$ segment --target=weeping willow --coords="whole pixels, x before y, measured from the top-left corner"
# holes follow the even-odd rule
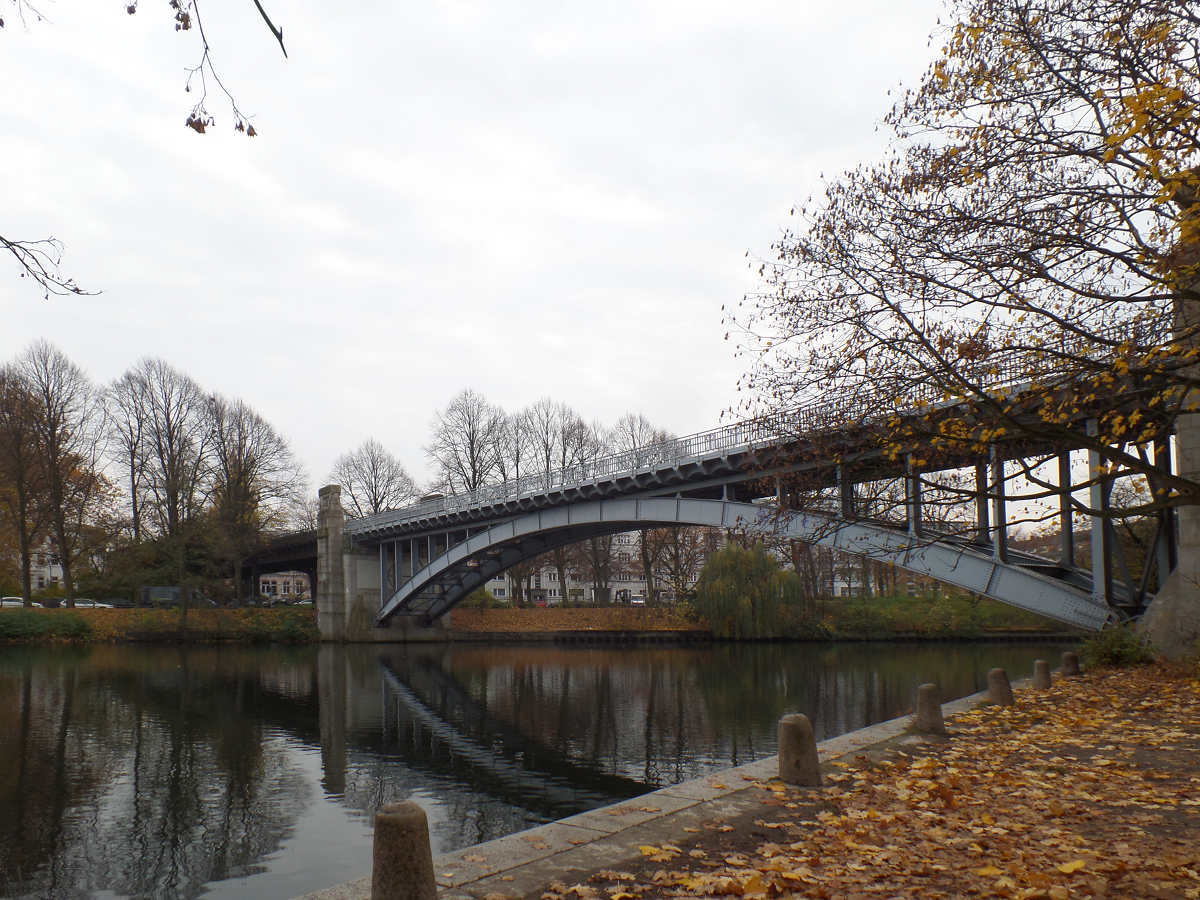
[[[725,638],[770,638],[788,636],[795,632],[803,613],[803,592],[801,578],[793,571],[783,570],[778,561],[760,543],[749,549],[731,544],[712,556],[701,572],[696,587],[696,610],[707,618],[715,636]]]

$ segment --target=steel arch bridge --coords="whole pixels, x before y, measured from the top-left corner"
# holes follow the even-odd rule
[[[523,560],[590,537],[662,526],[700,525],[776,534],[879,560],[1076,626],[1093,629],[1140,614],[1148,601],[1149,576],[1156,571],[1161,585],[1176,565],[1174,512],[1161,511],[1140,581],[1133,579],[1110,517],[1092,517],[1090,569],[1077,567],[1071,493],[1086,488],[1092,510],[1106,510],[1114,479],[1100,475],[1081,487],[1072,484],[1072,452],[1082,449],[1099,407],[1083,407],[1053,443],[1025,438],[995,438],[984,448],[915,446],[902,455],[883,449],[870,401],[861,399],[826,401],[546,472],[422,502],[343,523],[350,546],[377,559],[381,597],[375,623],[381,627],[400,617],[428,624],[444,615],[476,587]],[[1005,461],[1058,456],[1061,542],[1059,560],[1019,553],[1009,548]],[[942,470],[974,470],[974,519],[955,533],[934,530],[923,513],[923,476]],[[903,523],[874,517],[858,496],[859,485],[885,480],[903,483]],[[983,432],[989,421],[964,400],[937,404],[937,414]],[[1005,388],[1018,414],[1036,418],[1036,394],[1017,385]],[[823,492],[831,507],[817,512],[797,512],[795,498],[806,492]],[[1169,471],[1171,447],[1169,437],[1145,449]],[[1111,402],[1149,415],[1135,390]],[[330,487],[323,490],[322,511],[337,507],[339,543],[343,524]],[[1104,471],[1099,453],[1087,450],[1089,472]],[[1020,405],[1024,396],[1032,397],[1028,413]]]
[[[417,615],[428,621],[440,617],[476,588],[512,566],[553,549],[589,538],[644,528],[692,525],[742,529],[798,539],[882,561],[1083,628],[1100,629],[1114,612],[1105,602],[1093,596],[1087,581],[1079,573],[1026,554],[1010,554],[1008,561],[999,561],[989,549],[929,534],[919,537],[881,523],[849,522],[825,515],[782,512],[760,504],[708,499],[632,497],[590,501],[526,514],[480,530],[427,562],[390,593],[378,615],[381,622],[397,614]]]

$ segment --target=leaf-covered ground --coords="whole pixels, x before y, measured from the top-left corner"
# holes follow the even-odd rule
[[[1200,899],[1200,683],[1183,672],[1147,666],[1141,669],[1096,672],[1040,691],[1021,691],[1015,707],[987,707],[950,720],[951,737],[914,745],[901,739],[836,767],[825,789],[799,789],[776,782],[754,785],[764,801],[759,814],[684,830],[675,843],[642,847],[643,857],[626,871],[599,871],[583,884],[551,883],[542,900],[638,900],[642,898],[734,895],[743,897],[874,898],[1006,897],[1020,900],[1086,898]]]

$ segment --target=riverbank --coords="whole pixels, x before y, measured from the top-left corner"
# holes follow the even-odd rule
[[[1014,707],[988,707],[981,693],[943,706],[950,734],[946,738],[911,733],[907,716],[820,743],[825,788],[796,788],[777,781],[774,757],[435,858],[443,900],[642,900],[719,894],[755,898],[786,896],[821,898],[993,896],[1026,900],[1118,897],[1200,898],[1200,785],[1196,761],[1200,743],[1200,685],[1194,671],[1152,666],[1129,670],[1100,670],[1038,690],[1020,684]],[[366,900],[371,894],[369,877],[305,896],[304,900]]]
[[[1082,634],[1041,616],[996,601],[944,596],[845,598],[827,601],[799,629],[778,637],[826,641],[899,640],[1045,640],[1074,639]],[[711,628],[705,620],[675,611],[642,607],[615,606],[604,608],[583,607],[479,608],[457,608],[450,613],[450,628],[456,640],[552,640],[559,642],[633,640],[644,634],[651,639],[712,640]]]
[[[185,616],[178,609],[7,609],[0,611],[0,642],[66,641],[71,642],[276,642],[290,644],[321,641],[315,610],[309,607],[260,609],[192,609]],[[528,608],[522,609],[455,609],[450,615],[450,629],[425,635],[423,639],[456,642],[590,644],[682,643],[715,640],[706,621],[671,611],[624,607]],[[915,641],[1074,640],[1081,636],[1052,621],[1016,609],[996,611],[978,604],[957,606],[915,598],[904,600],[882,598],[870,601],[846,600],[833,607],[821,628],[779,638],[819,641]]]
[[[0,612],[0,642],[120,642],[259,643],[272,642],[293,644],[320,641],[316,612],[312,609],[217,609],[189,610],[185,615],[177,609],[6,609]]]

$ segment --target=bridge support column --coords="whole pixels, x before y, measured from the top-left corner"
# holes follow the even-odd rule
[[[1005,563],[1008,558],[1006,491],[1004,460],[998,448],[993,444],[990,450],[991,459],[990,463],[992,479],[991,491],[994,523],[993,542],[993,549],[996,559]]]
[[[315,597],[321,634],[324,640],[344,640],[346,636],[346,596],[344,562],[344,538],[345,516],[341,503],[341,485],[329,485],[319,490],[319,503],[317,537],[317,582],[315,590]]]
[[[1170,658],[1179,658],[1191,649],[1200,637],[1200,506],[1182,506],[1177,509],[1178,537],[1175,566],[1140,620],[1139,627],[1159,648],[1162,653]],[[1178,417],[1176,429],[1176,473],[1195,481],[1200,481],[1200,414],[1189,414]]]
[[[975,495],[976,517],[975,540],[981,544],[989,544],[991,540],[991,535],[989,519],[989,488],[988,463],[978,463],[975,467]]]
[[[1112,553],[1108,520],[1103,516],[1091,515],[1091,552],[1093,580],[1093,595],[1098,601],[1111,605],[1113,596]],[[1092,509],[1102,512],[1108,509],[1112,480],[1100,477],[1100,471],[1106,464],[1098,452],[1088,450],[1089,478],[1092,482],[1089,492],[1089,504]],[[1097,436],[1099,423],[1094,419],[1087,422],[1088,436]]]
[[[1070,450],[1059,455],[1058,462],[1058,481],[1060,489],[1060,537],[1061,543],[1060,560],[1064,566],[1073,566],[1075,557],[1073,525],[1073,511],[1071,503],[1071,493],[1072,479]]]
[[[911,452],[906,458],[906,474],[905,483],[906,505],[906,517],[909,535],[913,537],[919,537],[922,533],[922,485],[919,473],[915,466]]]

